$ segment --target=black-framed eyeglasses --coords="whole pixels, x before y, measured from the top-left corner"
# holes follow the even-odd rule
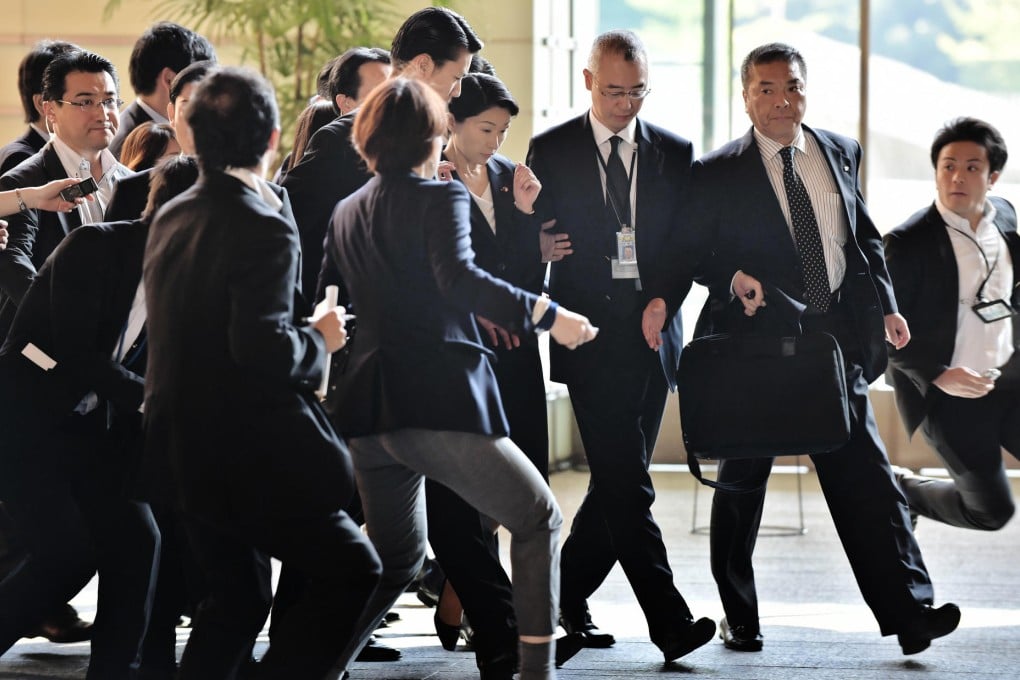
[[[118,110],[125,102],[118,98],[107,98],[102,100],[85,99],[78,101],[71,101],[59,99],[55,100],[59,103],[73,106],[84,112],[93,108],[100,108],[106,111],[111,111]]]
[[[626,97],[632,100],[642,100],[650,94],[651,88],[646,88],[630,90],[614,89],[600,89],[598,91],[602,96],[612,100],[620,100]],[[597,85],[599,81],[593,80]]]

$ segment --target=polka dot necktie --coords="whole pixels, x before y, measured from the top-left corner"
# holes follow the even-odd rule
[[[815,215],[806,190],[801,179],[794,169],[793,158],[794,147],[784,147],[780,152],[783,163],[783,180],[788,202],[793,229],[804,280],[806,301],[822,312],[828,311],[831,293],[819,229]]]
[[[620,225],[632,226],[630,219],[630,183],[625,166],[619,153],[619,147],[623,139],[615,135],[610,138],[611,150],[606,166],[606,179],[607,201],[610,212]]]

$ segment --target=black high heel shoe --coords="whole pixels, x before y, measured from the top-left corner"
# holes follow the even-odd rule
[[[438,608],[433,618],[436,633],[443,648],[448,651],[455,651],[461,634],[461,626],[448,624],[441,620]]]

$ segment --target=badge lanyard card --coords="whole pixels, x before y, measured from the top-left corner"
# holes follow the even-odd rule
[[[606,177],[606,198],[620,228],[616,233],[616,256],[610,258],[613,279],[639,279],[636,244],[636,236],[634,226],[625,222],[608,185],[609,180],[607,161],[603,158],[601,153],[596,148],[596,155]],[[628,177],[628,201],[630,194],[630,189],[633,185],[637,154],[637,148],[632,154]]]

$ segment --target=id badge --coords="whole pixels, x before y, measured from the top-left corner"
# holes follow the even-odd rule
[[[620,231],[616,233],[617,249],[617,256],[611,259],[612,279],[639,279],[639,274],[636,251],[635,233],[633,229],[625,227]]]
[[[997,299],[991,301],[981,302],[972,306],[972,310],[979,316],[984,323],[992,323],[1012,316],[1017,313],[1004,299]]]

